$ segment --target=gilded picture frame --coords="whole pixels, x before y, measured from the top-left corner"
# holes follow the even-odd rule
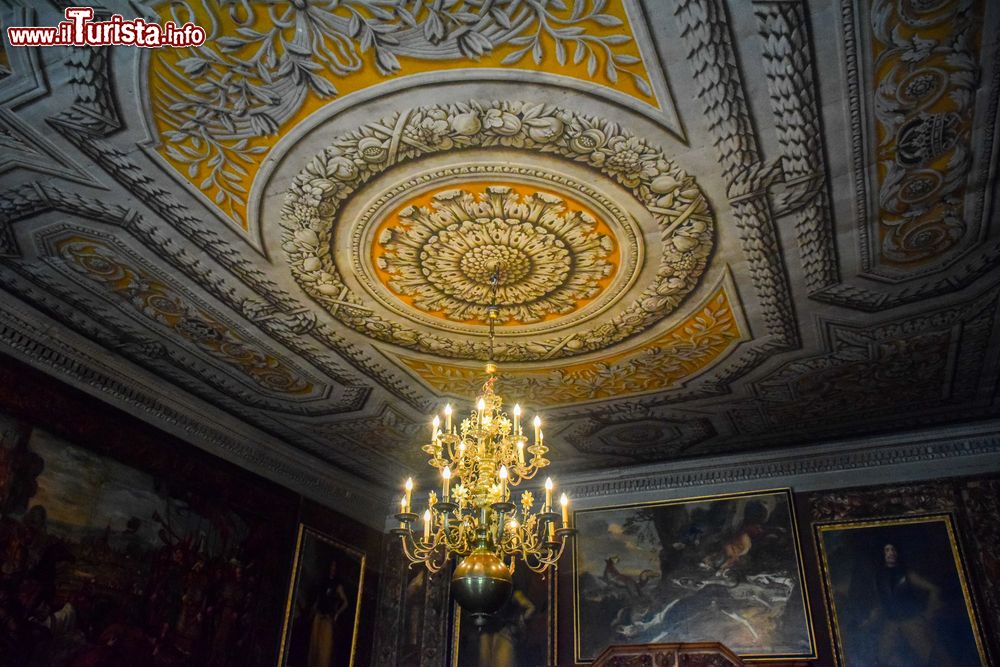
[[[299,524],[282,630],[277,667],[306,667],[310,660],[354,667],[357,649],[357,641],[367,557],[365,553],[303,524]]]
[[[577,664],[591,662],[610,644],[722,641],[744,659],[778,661],[816,658],[816,644],[793,498],[790,489],[784,488],[664,500],[580,510],[574,512],[574,525],[579,530],[573,563],[573,607],[574,659]]]
[[[988,665],[981,628],[970,591],[953,519],[950,514],[925,514],[900,517],[815,523],[814,531],[822,576],[830,636],[838,667],[862,667],[878,662],[905,660],[907,664],[935,664]]]
[[[470,617],[453,601],[452,606],[452,621],[450,667],[502,667],[508,664],[520,667],[547,667],[558,662],[556,636],[558,617],[558,578],[555,569],[538,575],[521,564],[516,567],[513,575],[514,591],[511,598],[503,608],[489,619],[481,632],[473,624]]]

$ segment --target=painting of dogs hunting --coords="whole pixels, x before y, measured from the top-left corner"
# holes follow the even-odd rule
[[[574,572],[576,660],[582,662],[594,660],[609,644],[721,641],[743,657],[810,657],[815,655],[813,632],[803,580],[792,498],[787,489],[586,510],[574,513],[579,533]]]

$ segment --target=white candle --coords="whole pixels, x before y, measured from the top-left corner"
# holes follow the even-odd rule
[[[406,511],[406,501],[405,497],[402,497],[400,503],[400,513],[405,515]],[[400,528],[405,528],[406,526],[404,521],[400,521]]]
[[[550,511],[552,498],[553,484],[551,478],[547,478],[545,484],[545,507],[543,511]]]
[[[442,471],[443,481],[443,502],[449,502],[450,490],[450,486],[451,472],[450,467],[446,466]]]
[[[507,489],[508,471],[506,466],[502,465],[499,470],[499,474],[501,489],[500,498],[501,502],[505,501],[507,493]]]
[[[477,403],[477,409],[480,422],[481,423],[484,416],[486,406],[484,398],[480,398]]]
[[[409,512],[411,507],[411,495],[413,488],[413,483],[412,478],[407,478],[405,485],[405,495],[404,499],[405,503],[405,508],[404,512]]]
[[[514,405],[513,412],[513,435],[516,437],[520,432],[520,421],[521,409],[518,403]]]
[[[450,404],[446,404],[444,412],[445,412],[446,422],[446,433],[451,434],[452,430],[452,408]]]
[[[440,419],[436,414],[432,421],[432,441],[437,440],[438,434],[440,423]]]
[[[525,444],[523,439],[517,439],[517,453],[518,463],[523,466],[525,462],[524,453],[524,444]]]
[[[562,509],[562,528],[569,528],[569,512],[568,508],[569,502],[567,495],[563,493],[560,498],[560,502]]]
[[[536,444],[540,441],[541,426],[541,420],[539,416],[535,416],[533,422],[535,434],[535,438]]]
[[[431,515],[429,508],[428,510],[425,510],[424,517],[424,541],[429,543],[430,539]]]

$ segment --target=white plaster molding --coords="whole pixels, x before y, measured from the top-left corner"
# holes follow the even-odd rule
[[[574,500],[578,508],[666,499],[759,488],[789,487],[796,492],[915,481],[1000,471],[1000,419],[982,422],[873,437],[834,441],[816,445],[802,445],[786,449],[598,471],[560,476],[560,485]]]

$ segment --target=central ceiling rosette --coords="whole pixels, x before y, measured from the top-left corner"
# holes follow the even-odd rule
[[[383,283],[400,298],[427,313],[460,322],[483,323],[492,299],[491,277],[496,266],[500,271],[496,301],[500,304],[497,325],[506,326],[532,323],[569,314],[591,301],[607,287],[620,264],[618,245],[609,227],[578,202],[543,191],[532,190],[518,185],[471,184],[418,198],[421,202],[407,203],[384,222],[372,251]]]
[[[501,266],[496,360],[526,362],[565,358],[602,350],[650,329],[674,312],[703,275],[713,243],[714,221],[701,189],[656,147],[611,122],[543,104],[469,102],[411,109],[363,126],[336,139],[298,174],[287,194],[282,213],[282,246],[298,284],[337,320],[374,340],[434,356],[473,360],[487,357],[486,323],[493,266]]]

